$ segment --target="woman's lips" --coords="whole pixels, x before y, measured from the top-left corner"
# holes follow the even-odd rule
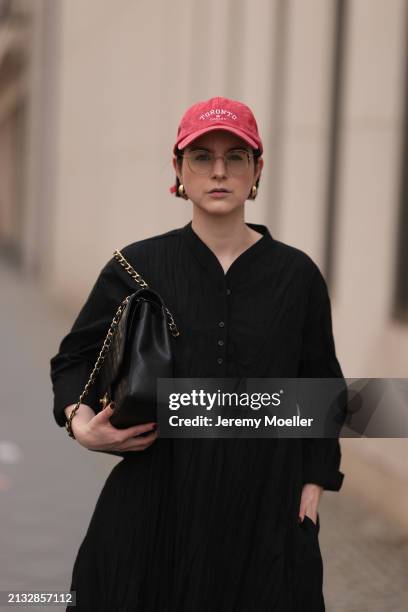
[[[231,192],[225,191],[212,191],[208,194],[212,197],[218,198],[225,197]]]

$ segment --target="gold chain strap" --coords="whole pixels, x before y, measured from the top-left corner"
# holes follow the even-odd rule
[[[75,438],[72,428],[72,420],[84,398],[87,394],[91,385],[95,382],[96,375],[99,371],[109,350],[114,334],[124,310],[131,296],[129,294],[120,304],[114,316],[93,369],[81,395],[77,403],[71,412],[65,424],[68,433],[70,437]],[[120,251],[114,250],[114,256],[132,277],[138,283],[144,288],[148,288],[149,286],[124,257]],[[170,311],[165,306],[165,310],[170,319],[169,326],[171,332],[174,337],[180,335]],[[106,401],[104,398],[101,402],[106,407]]]
[[[114,250],[114,256],[125,269],[132,277],[137,282],[143,287],[149,288],[149,286],[140,275],[131,265],[125,258],[119,250]],[[165,311],[168,316],[169,320],[169,327],[171,332],[174,337],[176,337],[180,334],[174,321],[173,317],[171,313],[165,305]]]

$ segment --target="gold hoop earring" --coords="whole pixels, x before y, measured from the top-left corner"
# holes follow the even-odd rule
[[[180,184],[178,188],[178,192],[179,196],[183,197],[184,199],[188,199],[188,197],[185,191],[184,185],[182,184]]]
[[[257,189],[256,185],[253,185],[251,189],[251,199],[255,199],[255,198],[257,194]]]

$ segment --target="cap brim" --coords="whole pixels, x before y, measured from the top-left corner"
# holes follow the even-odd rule
[[[200,136],[208,132],[215,130],[222,130],[230,132],[240,137],[241,138],[254,149],[260,149],[262,153],[262,145],[258,144],[255,140],[248,136],[246,133],[239,129],[227,126],[219,125],[214,125],[197,131],[191,134],[176,144],[175,148],[178,147],[178,149],[183,149],[193,141]]]

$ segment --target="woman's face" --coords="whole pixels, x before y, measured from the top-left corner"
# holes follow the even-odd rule
[[[263,165],[263,160],[259,158],[256,171],[253,157],[249,162],[248,167],[244,173],[237,176],[232,175],[226,167],[222,156],[231,149],[244,149],[252,154],[252,149],[247,143],[237,136],[225,130],[214,130],[197,138],[182,151],[188,156],[194,148],[201,147],[209,150],[217,157],[208,175],[196,174],[190,169],[187,159],[183,158],[180,172],[176,162],[176,157],[173,158],[173,165],[179,179],[184,186],[188,198],[197,206],[208,213],[217,214],[229,213],[235,209],[243,206],[249,195],[251,189],[260,175]],[[210,190],[218,187],[227,189],[228,193],[221,196],[210,195]]]

